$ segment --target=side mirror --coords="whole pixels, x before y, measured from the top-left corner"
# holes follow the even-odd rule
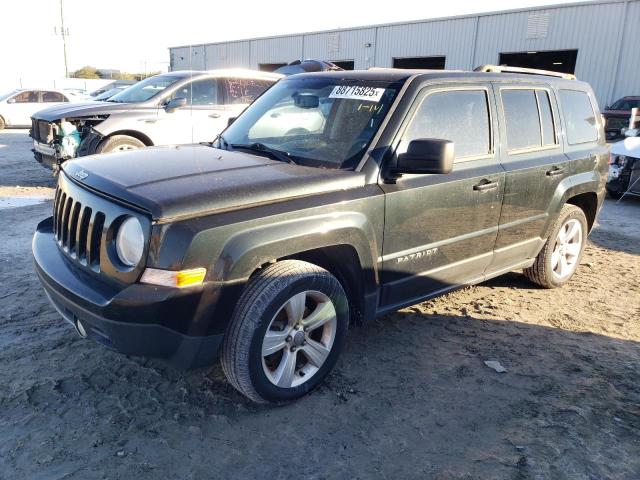
[[[406,152],[398,156],[397,163],[394,173],[421,174],[445,174],[451,172],[454,161],[454,143],[448,140],[440,139],[417,139],[410,142]]]
[[[605,110],[609,110],[610,109],[610,105],[606,105],[604,108]]]
[[[172,113],[176,110],[185,106],[186,106],[187,102],[186,98],[180,97],[171,100],[167,103],[164,106],[165,111],[168,113]]]
[[[12,98],[6,101],[8,102],[6,103],[11,104],[15,104],[16,102],[15,98]]]
[[[228,120],[227,126],[229,126],[233,124],[237,118],[238,117],[230,117]]]

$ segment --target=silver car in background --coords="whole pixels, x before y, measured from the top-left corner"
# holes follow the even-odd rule
[[[80,96],[69,91],[54,89],[17,89],[4,94],[0,94],[0,131],[6,127],[29,127],[31,124],[31,116],[40,110],[56,105],[85,101],[86,97]]]
[[[157,145],[185,144],[210,141],[228,125],[230,119],[237,116],[254,100],[283,76],[278,74],[238,69],[223,69],[210,71],[179,71],[154,76],[143,80],[102,102],[93,101],[74,105],[61,105],[38,112],[31,117],[31,136],[33,140],[33,149],[36,160],[57,172],[61,163],[69,159],[92,154],[135,149]]]

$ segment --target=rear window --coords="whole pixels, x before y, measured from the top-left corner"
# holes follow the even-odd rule
[[[431,138],[444,139],[454,142],[454,149],[456,158],[487,155],[491,152],[490,131],[490,121],[486,90],[452,90],[428,94],[418,109],[403,137],[403,143],[407,144],[412,140],[424,138]]]
[[[273,85],[274,81],[268,80],[241,78],[225,78],[227,79],[222,79],[224,92],[228,104],[250,104],[266,90]]]
[[[567,137],[568,143],[572,145],[577,144],[597,141],[598,137],[598,126],[594,110],[589,97],[586,92],[571,90],[560,90],[559,94],[566,125]]]

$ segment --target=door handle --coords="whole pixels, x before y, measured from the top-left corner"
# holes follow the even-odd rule
[[[493,181],[493,182],[487,179],[484,179],[479,183],[473,186],[473,190],[476,191],[485,191],[495,189],[499,186],[497,181]]]
[[[214,113],[216,112],[212,113],[208,115],[210,118],[214,118],[215,119],[220,118],[221,115],[218,113]]]
[[[545,173],[547,174],[546,175],[551,177],[563,174],[565,172],[565,168],[561,167],[555,167]]]

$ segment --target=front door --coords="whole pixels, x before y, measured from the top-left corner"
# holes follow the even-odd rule
[[[161,144],[187,144],[208,141],[212,141],[219,132],[226,126],[228,121],[226,111],[219,93],[218,80],[214,78],[204,78],[188,83],[176,90],[167,101],[176,98],[185,98],[187,102],[186,106],[169,113],[162,105],[158,111],[158,118],[156,124],[157,131],[156,136],[161,139]]]
[[[443,89],[428,88],[421,92],[404,128],[397,152],[402,153],[412,139],[427,138],[447,139],[454,142],[455,160],[453,171],[448,174],[404,175],[394,183],[380,183],[386,194],[381,305],[382,309],[392,309],[445,291],[454,286],[480,279],[492,258],[504,186],[504,172],[496,157],[494,128],[495,108],[491,88],[485,84]]]

